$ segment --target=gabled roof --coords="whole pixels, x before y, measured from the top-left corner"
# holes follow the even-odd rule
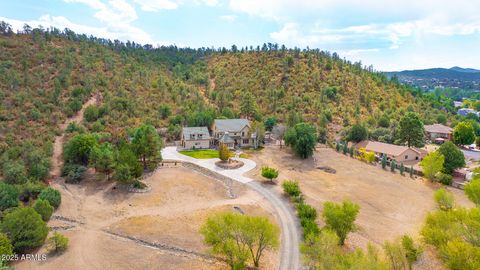
[[[435,124],[431,125],[426,125],[424,126],[425,130],[426,131],[430,133],[436,133],[451,134],[453,130],[453,129],[447,126],[440,124]]]
[[[245,126],[249,126],[249,121],[246,119],[215,119],[214,122],[215,127],[217,131],[222,132],[238,132],[242,130]]]
[[[219,142],[228,144],[229,143],[233,143],[235,142],[233,138],[228,135],[228,133],[226,133],[221,136],[223,137],[220,137]]]
[[[425,154],[426,152],[425,150],[414,148],[409,148],[405,146],[389,144],[375,141],[369,141],[365,140],[360,142],[355,145],[356,148],[364,148],[368,151],[386,154],[391,156],[395,156],[395,157],[400,155],[407,150],[410,149],[418,153],[419,154]]]
[[[205,140],[209,140],[210,138],[210,134],[207,128],[208,127],[183,127],[182,131],[184,139],[187,140],[200,140],[198,139]],[[191,136],[192,134],[194,137],[193,139]]]

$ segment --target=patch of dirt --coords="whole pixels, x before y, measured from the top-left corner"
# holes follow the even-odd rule
[[[184,167],[161,168],[144,180],[153,188],[148,193],[130,193],[120,189],[114,189],[116,183],[107,181],[102,177],[89,172],[87,179],[79,184],[68,184],[58,181],[52,185],[62,193],[62,203],[55,213],[55,217],[49,221],[49,226],[54,227],[70,226],[71,228],[59,231],[70,238],[70,246],[64,254],[47,257],[47,261],[41,262],[23,261],[15,264],[15,269],[216,269],[228,269],[226,264],[216,261],[207,261],[197,254],[208,255],[208,251],[198,230],[209,215],[221,211],[236,211],[233,206],[238,206],[248,214],[266,216],[275,222],[273,211],[266,200],[254,191],[244,188],[238,188],[238,198],[230,199],[226,196],[225,187],[220,182]],[[262,269],[276,269],[279,261],[278,252],[270,252],[265,255]],[[195,253],[190,257],[187,252],[178,252],[178,250],[189,250]],[[45,246],[37,254],[46,253]],[[113,235],[118,234],[125,237]],[[154,243],[149,245],[144,243]]]

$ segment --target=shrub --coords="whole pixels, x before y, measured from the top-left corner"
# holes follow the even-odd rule
[[[273,179],[277,178],[279,173],[278,170],[275,169],[270,167],[264,166],[261,170],[261,175],[266,178],[270,180],[271,181],[273,181]]]
[[[22,184],[26,182],[27,180],[26,169],[23,163],[22,162],[8,161],[4,164],[3,169],[3,174],[5,182],[9,183],[10,184]]]
[[[300,219],[300,223],[303,229],[303,234],[305,238],[309,236],[310,235],[318,235],[320,231],[320,230],[315,220],[307,219],[309,218],[303,218],[305,219]]]
[[[45,184],[41,182],[38,182],[28,181],[24,184],[18,185],[15,186],[19,194],[20,201],[21,200],[25,202],[29,201],[31,199],[35,199],[40,194],[43,189],[45,189]]]
[[[301,193],[300,188],[299,190],[298,182],[294,181],[287,181],[289,180],[282,182],[282,186],[285,193],[292,197],[298,197]]]
[[[385,169],[387,164],[387,160],[386,155],[383,155],[381,161],[382,170],[383,169]]]
[[[479,269],[480,265],[480,248],[469,243],[456,239],[451,241],[450,241],[444,246],[440,250],[441,255],[446,259],[446,264],[449,269],[468,270],[475,270]]]
[[[56,208],[60,205],[61,201],[61,195],[59,191],[53,188],[49,187],[48,187],[41,192],[38,197],[40,199],[47,200],[50,204],[52,206],[55,208]]]
[[[438,172],[435,176],[436,180],[441,183],[445,185],[450,185],[452,183],[453,177],[451,175],[440,172]]]
[[[76,99],[72,100],[68,105],[68,107],[71,111],[76,112],[80,111],[82,107],[82,104],[80,100]]]
[[[409,269],[413,269],[412,268],[413,263],[417,261],[418,258],[422,253],[423,252],[420,246],[416,245],[411,237],[407,235],[403,235],[405,236],[402,236],[401,241],[403,248],[405,251],[405,255],[407,259],[409,265]]]
[[[62,176],[64,176],[67,183],[79,183],[83,178],[87,169],[85,166],[76,164],[65,164],[62,170]]]
[[[454,206],[454,198],[452,194],[450,192],[443,188],[437,190],[434,194],[434,198],[437,204],[440,209],[446,211],[451,210]]]
[[[366,162],[370,163],[374,163],[375,161],[375,153],[373,152],[366,152],[365,157]]]
[[[42,218],[33,208],[27,207],[17,208],[6,214],[0,226],[2,232],[6,234],[11,241],[16,252],[23,252],[33,248],[39,247],[43,244],[48,233],[48,228],[46,224],[42,219]]]
[[[62,252],[66,250],[68,246],[69,243],[69,239],[63,235],[57,232],[56,232],[47,240],[49,248],[52,252]]]
[[[230,152],[226,144],[222,143],[220,143],[218,151],[219,153],[219,159],[225,162],[229,160],[230,156]]]
[[[18,193],[14,186],[12,186],[4,182],[0,182],[0,211],[4,211],[6,209],[18,206],[19,202],[18,197]]]
[[[133,182],[133,187],[137,189],[143,189],[147,187],[148,186],[144,183],[140,181],[137,180]]]
[[[474,179],[471,181],[466,185],[465,186],[465,193],[470,200],[478,206],[480,206],[480,179]]]
[[[400,166],[400,169],[399,170],[401,175],[404,175],[405,168],[403,162],[402,162]]]
[[[54,207],[50,205],[50,204],[47,200],[39,199],[34,203],[33,207],[36,212],[41,215],[41,216],[44,221],[48,221],[53,213],[54,209]]]
[[[2,233],[0,233],[0,255],[5,256],[12,255],[13,253],[13,247],[10,241],[6,235]],[[8,261],[3,258],[1,260],[0,266],[1,266],[5,265]],[[0,268],[0,269],[4,269],[2,268]]]
[[[317,216],[317,212],[315,208],[307,204],[299,204],[297,207],[298,217],[301,219],[309,219],[314,221],[315,220]]]
[[[81,133],[85,132],[85,128],[77,123],[78,122],[70,122],[65,130],[67,133],[71,133],[76,132]]]
[[[84,117],[87,122],[92,122],[96,121],[99,117],[99,112],[98,107],[94,105],[89,105],[91,106],[86,107],[84,113]]]
[[[384,246],[383,245],[384,252],[389,262],[391,270],[392,269],[407,269],[408,267],[408,263],[405,251],[402,246],[398,241],[385,241]]]

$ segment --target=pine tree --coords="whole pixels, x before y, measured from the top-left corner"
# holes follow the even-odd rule
[[[390,165],[392,166],[390,166],[391,172],[395,172],[396,167],[396,163],[395,160],[392,160]]]
[[[401,163],[400,168],[400,174],[403,175],[404,173],[405,167],[404,169],[404,165],[405,164]]]

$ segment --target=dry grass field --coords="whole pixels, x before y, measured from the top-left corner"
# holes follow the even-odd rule
[[[254,178],[263,181],[258,168],[266,165],[278,168],[280,172],[277,188],[281,193],[280,183],[284,180],[297,180],[306,198],[306,202],[312,205],[321,213],[324,201],[331,201],[340,202],[346,198],[360,205],[361,209],[356,223],[360,226],[360,230],[349,235],[346,246],[353,247],[366,247],[367,243],[371,242],[381,245],[386,240],[393,239],[404,234],[410,234],[416,238],[427,213],[434,208],[433,193],[440,185],[430,183],[421,178],[411,179],[408,175],[402,176],[398,173],[392,173],[340,154],[331,149],[323,148],[317,150],[313,158],[302,160],[294,156],[288,148],[267,147],[263,150],[249,156],[258,163],[257,169],[249,174]],[[451,188],[458,203],[464,205],[471,205],[463,191]],[[337,171],[334,175],[315,168],[318,166],[329,166]],[[316,220],[323,226],[321,217]]]
[[[48,226],[72,226],[72,228],[61,232],[70,238],[70,246],[66,252],[60,255],[49,255],[46,262],[22,262],[15,265],[16,269],[196,269],[228,269],[227,265],[219,261],[206,259],[202,256],[208,254],[208,247],[204,245],[202,235],[197,231],[210,214],[223,211],[235,211],[232,206],[239,206],[246,214],[267,216],[276,223],[273,213],[268,204],[261,196],[239,184],[233,188],[237,198],[229,199],[222,183],[183,167],[161,168],[144,181],[153,188],[148,193],[131,193],[115,188],[115,184],[97,179],[93,176],[79,185],[54,184],[62,193],[62,204],[54,215],[67,218],[71,221],[52,219]],[[262,269],[275,269],[278,262],[278,252],[266,253]],[[145,241],[147,244],[134,241],[132,237]],[[154,247],[149,244],[159,244],[162,248]],[[44,247],[38,253],[46,253]]]

